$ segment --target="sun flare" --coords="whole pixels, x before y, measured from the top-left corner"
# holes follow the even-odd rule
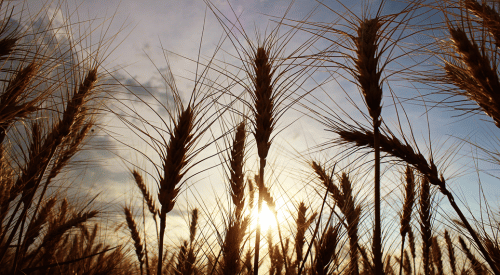
[[[262,205],[260,216],[258,215],[258,211],[257,207],[254,208],[252,213],[253,217],[252,222],[253,227],[256,228],[257,226],[257,221],[256,217],[258,216],[260,217],[259,222],[261,226],[261,230],[264,232],[271,228],[272,229],[277,226],[276,225],[276,220],[274,215],[272,211],[270,210],[265,202],[263,202]]]

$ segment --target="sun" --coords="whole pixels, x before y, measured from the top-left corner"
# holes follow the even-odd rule
[[[265,232],[269,229],[273,229],[276,225],[276,219],[272,211],[270,210],[265,202],[263,202],[262,205],[259,222],[260,222],[261,227],[261,231]],[[252,225],[255,229],[257,226],[257,221],[256,217],[258,216],[258,211],[257,207],[254,207],[252,215],[253,213]]]

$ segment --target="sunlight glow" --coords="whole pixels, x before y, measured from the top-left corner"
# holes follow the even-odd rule
[[[272,229],[276,227],[276,220],[274,215],[265,202],[263,202],[260,217],[261,232],[265,232],[270,228]],[[257,221],[256,217],[258,216],[258,211],[257,207],[254,207],[253,214],[252,225],[253,229],[257,227]]]

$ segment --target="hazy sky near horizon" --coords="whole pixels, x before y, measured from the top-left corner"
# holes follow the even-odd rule
[[[130,85],[130,90],[141,93],[142,88],[136,86],[140,83],[156,96],[168,99],[162,81],[154,64],[162,71],[166,65],[165,57],[166,49],[173,73],[178,77],[178,89],[187,93],[191,92],[193,74],[196,70],[196,64],[188,59],[195,60],[200,52],[202,59],[213,56],[216,47],[225,36],[220,24],[202,0],[177,1],[173,0],[141,1],[131,0],[111,1],[85,0],[87,1],[69,1],[62,6],[63,14],[69,14],[73,23],[95,18],[96,23],[102,22],[105,27],[109,26],[107,37],[117,34],[112,52],[104,64],[122,83]],[[282,130],[273,144],[268,163],[275,179],[281,182],[272,186],[277,198],[287,202],[291,196],[297,205],[300,199],[309,199],[308,204],[315,199],[314,189],[306,186],[312,179],[305,163],[313,158],[322,161],[330,160],[335,149],[323,150],[314,154],[315,146],[328,141],[332,136],[321,124],[307,117],[307,111],[297,105],[298,110],[292,110],[280,121],[278,130]],[[470,204],[477,199],[477,176],[474,172],[474,161],[466,155],[476,152],[473,146],[469,146],[466,141],[492,143],[498,141],[495,137],[499,133],[487,117],[453,118],[454,113],[438,108],[428,112],[432,143],[444,156],[446,151],[455,149],[456,144],[464,145],[452,159],[446,162],[447,168],[444,177],[452,177],[461,173],[464,165],[468,165],[466,174],[456,178],[452,190],[463,193]],[[88,181],[92,181],[91,187],[96,193],[104,191],[105,198],[118,203],[133,201],[138,202],[139,192],[132,183],[132,178],[126,169],[128,161],[139,165],[148,165],[131,150],[120,146],[111,138],[101,135],[94,140],[95,144],[107,144],[117,151],[84,153],[89,157],[99,157],[105,164],[87,172]],[[291,1],[230,1],[231,8],[225,0],[217,0],[212,2],[232,22],[238,16],[243,27],[252,38],[256,29],[261,32],[274,26],[270,16],[283,17]],[[207,205],[215,205],[213,197],[227,198],[221,166],[203,173],[186,184],[180,196],[175,210],[182,220],[187,207],[200,206],[200,199],[206,199]],[[416,139],[428,141],[427,119],[424,108],[411,103],[406,106]],[[318,2],[306,0],[296,0],[287,15],[288,19],[301,20],[314,10]],[[357,111],[345,100],[345,95],[333,80],[324,85],[324,90],[336,92],[334,96],[346,110]],[[324,7],[318,7],[309,20],[317,22],[333,22],[337,16]],[[218,59],[237,64],[238,60],[231,57],[235,50],[226,38],[221,50],[216,55]],[[485,189],[494,200],[493,205],[498,205],[498,191],[492,177],[481,174]],[[392,98],[387,93],[384,102],[385,122],[392,127],[397,121],[391,108]],[[396,94],[405,97],[418,95],[417,91],[409,92],[412,84],[399,82],[391,86]],[[295,37],[286,47],[291,50],[300,45],[311,34],[299,31]],[[361,14],[363,6],[355,1],[342,1],[356,16]],[[401,2],[387,1],[384,12],[393,12],[403,7]],[[112,132],[121,132],[126,127],[117,125],[117,119],[106,120]],[[140,150],[140,140],[126,134],[117,138],[128,141]],[[341,13],[345,8],[335,1],[323,1],[326,6]],[[337,79],[350,94],[359,95],[358,91],[344,80]],[[312,94],[328,103],[328,99],[320,89],[316,89]],[[221,162],[217,156],[204,163],[207,167]],[[253,162],[256,154],[254,146],[250,146],[248,154]],[[36,10],[39,3],[28,3],[29,10]],[[318,72],[317,81],[324,81],[324,73]],[[256,163],[250,163],[247,170],[254,170]],[[375,8],[379,1],[373,0],[369,3]],[[284,211],[293,212],[293,207],[288,206]],[[315,87],[311,81],[306,87]],[[422,148],[425,152],[425,142],[421,142]],[[384,193],[389,194],[392,189],[386,189]],[[320,41],[318,45],[324,45],[325,41]],[[125,160],[115,157],[115,153]],[[142,107],[136,106],[140,113]],[[387,205],[393,200],[388,198]],[[491,171],[496,177],[495,170]],[[285,189],[289,194],[284,195]]]

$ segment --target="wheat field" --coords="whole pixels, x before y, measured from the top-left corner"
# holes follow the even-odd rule
[[[130,74],[125,66],[110,67],[108,60],[129,42],[110,30],[116,14],[83,21],[64,1],[46,2],[34,13],[24,1],[0,1],[0,274],[225,274],[317,275],[324,274],[425,274],[500,274],[500,222],[497,187],[498,182],[500,110],[500,2],[494,0],[396,1],[364,1],[351,7],[345,1],[317,2],[309,14],[294,16],[294,3],[287,3],[279,14],[265,14],[267,27],[250,29],[236,3],[204,0],[205,11],[196,51],[191,57],[160,47],[160,54],[144,54],[162,87],[158,90]],[[105,169],[99,156],[111,155],[120,162]],[[175,65],[191,65],[187,73],[179,73]],[[328,21],[316,20],[319,13],[328,15]],[[98,171],[120,171],[99,176]],[[456,132],[447,132],[451,123]],[[210,51],[201,51],[208,43]],[[306,142],[298,144],[298,135]],[[216,28],[217,39],[211,36]]]

